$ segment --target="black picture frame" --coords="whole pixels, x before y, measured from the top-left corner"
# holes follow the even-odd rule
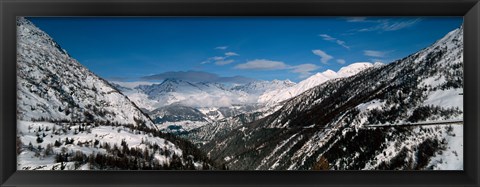
[[[158,186],[473,186],[480,186],[479,166],[480,150],[479,112],[480,102],[479,84],[480,62],[480,4],[478,0],[340,0],[302,0],[298,1],[260,0],[143,0],[136,1],[132,0],[65,0],[61,1],[51,0],[0,0],[0,34],[1,47],[0,81],[0,186]],[[16,171],[15,137],[16,131],[16,16],[464,16],[464,72],[465,76],[464,95],[464,171],[328,171],[324,172],[292,171]]]

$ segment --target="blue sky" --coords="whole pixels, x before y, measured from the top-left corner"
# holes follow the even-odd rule
[[[239,76],[262,80],[287,79],[298,82],[315,73],[330,69],[336,71],[342,67],[355,62],[379,62],[388,63],[406,56],[428,46],[462,24],[463,17],[183,17],[91,18],[47,18],[37,17],[29,19],[53,38],[73,57],[96,74],[104,78],[114,80],[137,80],[141,77],[179,72],[185,74],[191,72],[207,72],[220,78]]]

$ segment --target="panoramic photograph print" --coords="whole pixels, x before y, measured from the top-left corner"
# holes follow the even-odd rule
[[[16,149],[18,170],[312,170],[464,170],[463,125],[463,17],[17,17],[17,122]]]

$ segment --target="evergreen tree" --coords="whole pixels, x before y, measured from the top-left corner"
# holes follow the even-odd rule
[[[42,143],[43,141],[43,140],[39,135],[36,140],[37,143]]]

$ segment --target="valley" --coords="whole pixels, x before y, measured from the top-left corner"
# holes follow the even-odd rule
[[[452,31],[428,47],[402,58],[389,63],[358,62],[345,65],[337,71],[327,70],[313,74],[296,83],[289,80],[253,80],[243,84],[237,83],[198,81],[175,78],[167,78],[157,82],[125,82],[100,78],[72,57],[46,33],[24,18],[18,18],[17,75],[18,80],[17,165],[18,170],[367,170],[463,170],[463,26]]]

